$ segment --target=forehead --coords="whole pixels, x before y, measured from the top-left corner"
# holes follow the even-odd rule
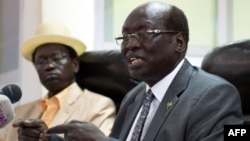
[[[148,28],[153,28],[156,26],[163,26],[165,17],[163,17],[168,15],[167,13],[171,10],[171,6],[169,5],[164,4],[160,3],[151,3],[149,4],[143,5],[138,7],[131,12],[126,19],[123,26],[123,31],[128,29],[135,28],[137,28],[136,29],[145,27]]]
[[[145,13],[148,17],[153,19],[154,18],[161,18],[165,15],[164,14],[170,11],[171,7],[172,6],[161,3],[152,3],[145,6]]]

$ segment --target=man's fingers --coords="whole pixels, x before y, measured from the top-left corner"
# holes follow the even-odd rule
[[[19,119],[21,120],[17,120],[13,123],[13,127],[23,127],[21,128],[26,127],[36,129],[42,132],[47,129],[47,125],[45,124],[43,120],[37,119],[31,119],[23,120]]]
[[[48,134],[63,134],[67,132],[67,130],[71,129],[70,128],[70,125],[68,124],[64,125],[60,125],[49,128],[46,132]]]
[[[14,127],[22,127],[23,125],[23,121],[25,120],[20,119],[15,121],[14,122],[12,125]]]
[[[44,125],[45,124],[44,121],[43,121],[39,119],[28,119],[23,121],[23,125],[27,127],[38,127],[38,128]]]
[[[76,123],[82,123],[80,124],[84,123],[88,123],[86,122],[85,122],[77,120],[72,120],[67,124]]]
[[[18,130],[18,134],[23,136],[36,137],[40,137],[41,132],[37,130],[33,130],[32,128],[19,128]]]

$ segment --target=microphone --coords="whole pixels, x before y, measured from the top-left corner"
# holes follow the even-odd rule
[[[8,85],[7,85],[0,90],[0,95],[2,94],[8,97],[12,104],[13,104],[20,100],[22,95],[22,93],[20,87],[14,84],[10,84]]]
[[[0,95],[0,129],[6,126],[14,117],[14,111],[10,101],[11,100],[7,99],[9,98],[3,95]]]
[[[12,106],[12,105],[21,99],[21,94],[22,96],[21,90],[18,86],[14,84],[10,84],[2,88],[2,90],[0,90],[0,129],[6,126],[14,117],[14,110]]]

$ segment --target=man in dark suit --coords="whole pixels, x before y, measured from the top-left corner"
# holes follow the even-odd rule
[[[223,135],[224,125],[231,124],[243,124],[243,120],[241,108],[241,103],[239,95],[236,89],[232,84],[217,76],[207,73],[200,69],[191,65],[185,57],[189,39],[189,34],[188,23],[185,15],[179,8],[165,3],[155,2],[151,2],[140,5],[129,14],[124,23],[122,30],[122,36],[115,39],[121,44],[121,50],[128,70],[131,76],[137,79],[144,81],[128,93],[123,100],[110,136],[106,137],[103,133],[90,123],[85,122],[73,121],[67,124],[53,127],[46,131],[48,134],[57,133],[64,133],[66,141],[72,141],[95,140],[97,141],[114,140],[124,141],[127,140],[160,141],[223,141]],[[148,90],[152,90],[152,103],[147,103],[145,107],[143,101]],[[142,110],[145,115],[141,118],[140,113]],[[147,113],[145,109],[149,109],[148,116]],[[140,119],[145,119],[145,122]]]

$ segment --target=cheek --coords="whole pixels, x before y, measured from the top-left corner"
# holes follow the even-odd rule
[[[42,78],[42,74],[43,76],[44,71],[37,69],[36,70],[38,75],[41,80]]]
[[[157,65],[159,67],[169,65],[167,64],[171,63],[171,61],[175,55],[175,48],[174,50],[173,46],[169,45],[160,45],[160,44],[155,46],[151,49],[147,51],[149,52],[147,53],[149,57],[150,61],[151,62],[155,65]]]
[[[120,50],[123,56],[125,55],[125,46],[122,46],[121,44]]]
[[[68,65],[70,66],[66,66],[58,68],[58,70],[61,74],[62,75],[68,75],[74,72],[74,68],[73,70],[72,66]]]
[[[75,75],[75,74],[78,70],[75,65],[69,64],[67,65],[65,65],[59,68],[58,67],[58,72],[59,70],[63,78],[64,77],[71,77]]]

